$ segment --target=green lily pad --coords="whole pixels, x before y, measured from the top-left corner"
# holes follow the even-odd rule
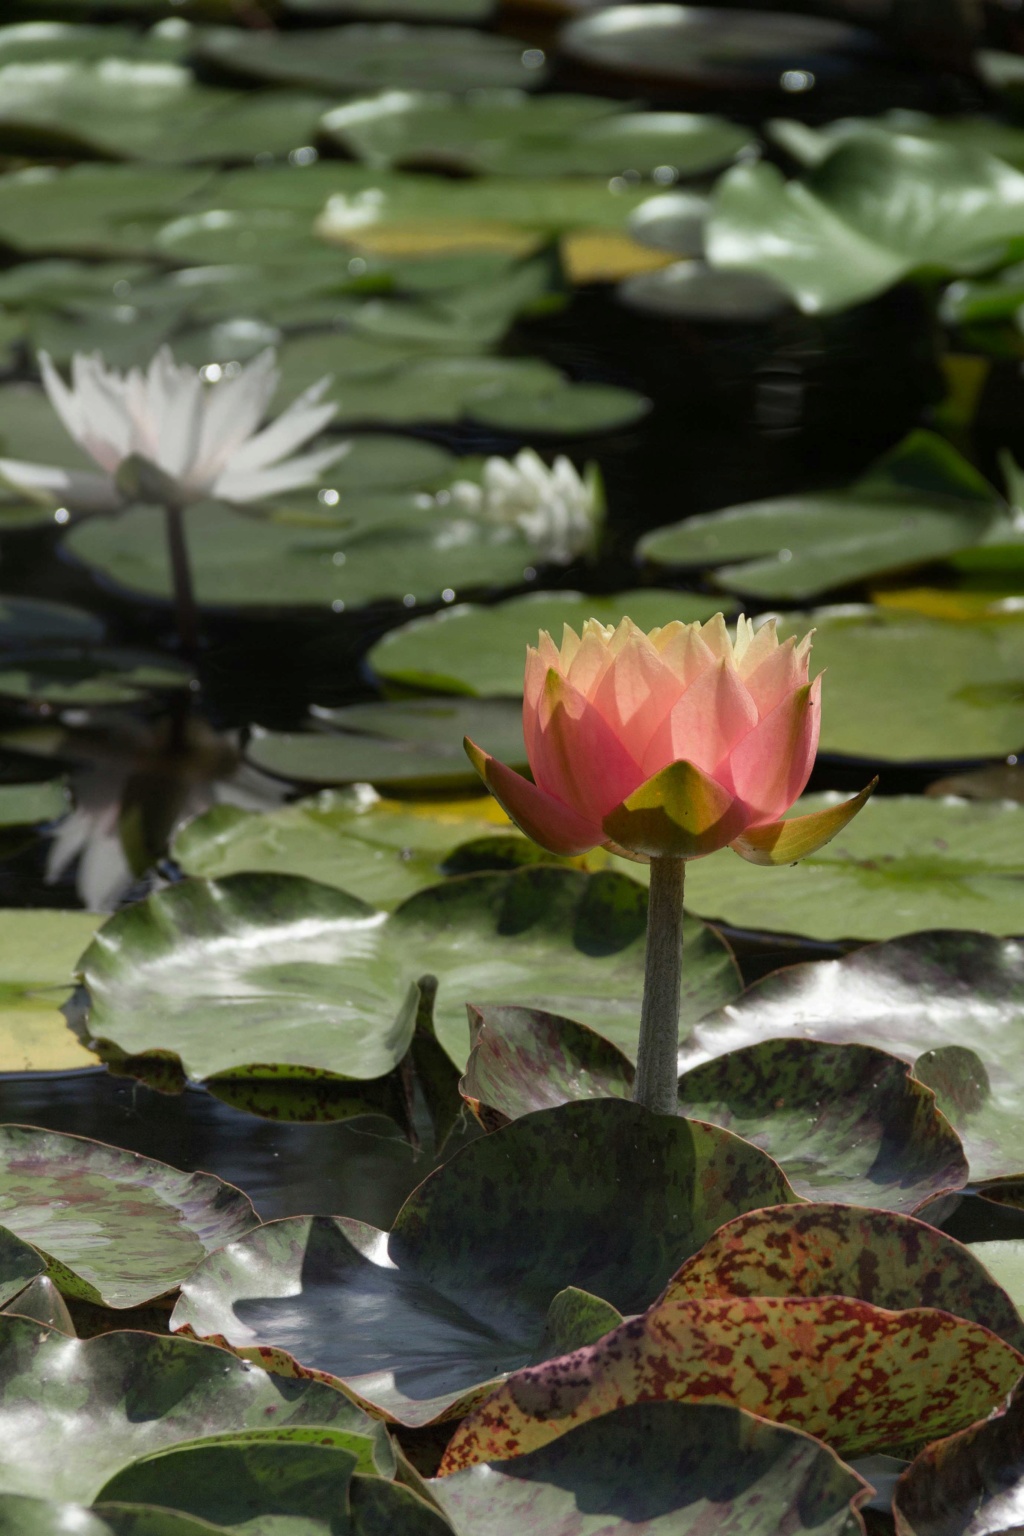
[[[544,81],[544,52],[527,48],[515,39],[455,27],[362,24],[305,31],[264,33],[236,28],[207,29],[196,52],[201,61],[262,81],[291,84],[335,94],[364,92],[380,88],[417,90],[456,87],[464,91],[490,87],[538,88]]]
[[[463,100],[446,93],[393,92],[344,104],[326,115],[323,125],[327,135],[372,166],[437,165],[467,173],[555,176],[596,175],[610,177],[629,169],[643,176],[663,167],[672,175],[696,175],[725,165],[752,142],[748,131],[718,118],[686,113],[627,113],[605,98],[553,95],[532,99],[522,92],[480,91]]]
[[[969,1169],[958,1137],[936,1106],[933,1094],[910,1076],[909,1065],[879,1050],[856,1045],[831,1045],[807,1039],[767,1040],[730,1052],[684,1073],[679,1082],[679,1113],[735,1131],[776,1159],[798,1195],[913,1213],[939,1193],[965,1185]],[[460,1088],[465,1098],[502,1118],[511,1119],[557,1103],[587,1098],[631,1098],[634,1072],[630,1060],[587,1027],[545,1012],[516,1007],[475,1009],[474,1043]]]
[[[422,1183],[401,1209],[390,1235],[344,1218],[298,1218],[269,1224],[196,1270],[175,1309],[171,1327],[218,1337],[272,1369],[308,1372],[342,1381],[349,1392],[401,1423],[417,1425],[455,1416],[504,1373],[552,1353],[546,1333],[554,1300],[568,1285],[587,1290],[621,1312],[636,1312],[657,1295],[676,1268],[728,1217],[763,1204],[795,1199],[777,1166],[762,1153],[718,1128],[652,1115],[633,1104],[606,1101],[566,1105],[530,1116],[469,1145]],[[364,1327],[369,1297],[380,1327],[371,1337]],[[507,1240],[511,1220],[518,1235],[513,1248]]]
[[[183,1174],[167,1165],[87,1139],[28,1127],[0,1126],[0,1158],[4,1171],[0,1219],[15,1234],[39,1249],[47,1260],[49,1273],[64,1293],[115,1308],[136,1307],[173,1290],[205,1254],[256,1226],[256,1213],[243,1193],[207,1174]]]
[[[1024,1490],[1024,1386],[1018,1384],[1005,1402],[994,1409],[989,1417],[953,1436],[926,1447],[897,1482],[892,1507],[902,1536],[996,1536],[1001,1532],[1008,1536],[1020,1528],[1020,1506]]]
[[[1024,1136],[1021,1131],[1024,1080],[1017,1043],[1024,1013],[1024,981],[1019,944],[972,931],[924,932],[866,948],[840,959],[792,966],[754,985],[725,1011],[701,1021],[683,1044],[680,1063],[686,1067],[772,1036],[870,1044],[915,1063],[914,1074],[934,1089],[940,1106],[959,1134],[976,1181],[1024,1171]]]
[[[466,834],[483,835],[508,822],[491,797],[441,803],[388,800],[357,791],[327,792],[264,814],[219,805],[186,825],[173,841],[170,852],[186,874],[213,879],[248,871],[301,876],[362,893],[364,899],[388,908],[441,878],[441,857]]]
[[[0,1316],[0,1376],[4,1390],[0,1407],[0,1482],[6,1492],[28,1494],[44,1486],[53,1498],[91,1502],[109,1478],[139,1457],[180,1444],[222,1436],[257,1441],[268,1434],[299,1441],[311,1435],[352,1452],[362,1465],[389,1473],[393,1465],[384,1431],[339,1393],[314,1382],[285,1382],[236,1359],[229,1353],[179,1338],[123,1330],[75,1341],[23,1319]]]
[[[172,62],[186,56],[196,36],[191,27],[180,21],[170,27],[158,26],[143,30],[121,25],[93,25],[48,21],[43,24],[26,22],[0,27],[0,68],[10,65],[72,60],[83,61],[109,58]]]
[[[569,437],[611,432],[633,426],[650,412],[652,402],[637,391],[607,384],[581,382],[567,383],[547,393],[521,392],[513,388],[488,396],[481,396],[469,403],[468,414],[477,421],[500,430],[533,438],[540,436]]]
[[[547,629],[559,643],[564,623],[578,629],[591,616],[608,625],[628,615],[645,631],[678,619],[688,622],[709,619],[722,603],[696,594],[649,589],[606,596],[586,596],[576,592],[539,592],[487,607],[459,606],[410,623],[387,634],[370,652],[369,662],[376,675],[388,683],[449,693],[521,696],[526,644],[536,644],[539,630]],[[480,740],[495,756],[501,752]]]
[[[47,1500],[26,1495],[0,1493],[0,1521],[19,1536],[64,1536],[70,1528],[79,1536],[213,1536],[217,1528],[171,1510],[125,1505],[99,1510],[72,1503]]]
[[[98,616],[69,605],[30,598],[22,598],[5,595],[0,598],[0,654],[15,652],[22,648],[51,643],[89,644],[101,641],[105,633],[105,624]]]
[[[421,423],[451,424],[465,417],[479,418],[510,395],[522,413],[531,398],[549,396],[572,411],[570,396],[583,385],[569,385],[551,365],[539,359],[490,357],[421,356],[392,363],[389,370],[363,379],[343,381],[332,391],[341,421],[398,425]],[[622,392],[634,402],[641,398],[629,391]],[[617,402],[621,414],[625,402]]]
[[[33,1280],[9,1305],[5,1310],[14,1315],[31,1319],[72,1337],[76,1337],[76,1330],[68,1308],[60,1292],[47,1275],[43,1274]]]
[[[0,784],[0,829],[26,827],[58,819],[69,809],[69,803],[63,780],[53,779],[20,784]]]
[[[60,1010],[74,987],[75,962],[103,919],[91,913],[53,910],[7,909],[0,914],[0,1071],[9,1072],[68,1070],[96,1065],[96,1057],[82,1046]]]
[[[832,842],[794,866],[768,872],[726,853],[690,864],[686,901],[693,911],[738,927],[800,934],[815,940],[885,939],[930,928],[951,928],[965,924],[995,933],[1013,934],[1020,930],[1020,887],[1024,874],[1024,808],[1012,803],[987,803],[898,796],[874,798]],[[794,807],[795,814],[822,809],[840,796],[807,796]]]
[[[282,155],[311,141],[328,99],[288,92],[253,96],[197,85],[190,70],[173,63],[105,56],[93,61],[74,59],[7,64],[0,37],[0,145],[9,150],[37,149],[170,163],[251,160],[254,153]]]
[[[432,698],[355,705],[316,713],[321,729],[299,734],[254,730],[247,749],[247,759],[266,773],[306,784],[344,784],[368,782],[378,787],[425,793],[477,789],[480,782],[463,749],[463,736],[483,733],[512,763],[525,766],[521,708],[509,700],[468,701]]]
[[[0,660],[0,697],[32,705],[44,704],[57,708],[105,706],[134,703],[158,693],[188,687],[192,674],[189,668],[169,658],[137,650],[117,649],[99,646],[50,646],[15,651]]]
[[[807,313],[838,311],[870,299],[917,271],[964,274],[993,266],[1007,243],[1024,234],[1024,174],[979,150],[930,142],[910,136],[869,134],[845,140],[801,179],[787,182],[777,168],[766,163],[738,166],[727,172],[717,185],[705,234],[709,260],[717,267],[754,269],[779,281]]]
[[[370,493],[442,487],[456,477],[459,461],[454,455],[436,444],[412,437],[388,433],[345,435],[350,443],[349,452],[327,472],[331,489],[337,489],[340,498]]]
[[[0,386],[0,446],[5,457],[70,469],[88,469],[95,472],[96,466],[69,434],[41,388],[34,384],[14,383]],[[40,520],[52,520],[52,507],[47,505],[40,514]],[[4,184],[0,178],[0,194]]]
[[[701,257],[704,247],[704,226],[709,206],[707,197],[689,190],[675,190],[650,197],[635,210],[628,222],[628,231],[633,241],[657,250],[667,251],[679,257],[692,258]]]
[[[283,0],[285,10],[298,14],[317,17],[356,16],[378,19],[474,25],[483,24],[488,21],[494,8],[495,0]]]
[[[941,438],[917,431],[852,487],[834,492],[816,492],[752,503],[698,516],[644,536],[637,550],[641,556],[663,566],[715,566],[718,585],[764,599],[804,599],[869,577],[939,559],[986,539],[1009,518],[1005,504],[989,484]]]
[[[7,1311],[16,1298],[37,1278],[45,1274],[46,1262],[32,1247],[4,1228],[0,1228],[0,1309]]]
[[[20,252],[106,256],[148,254],[156,231],[166,221],[167,207],[178,206],[206,182],[209,172],[176,168],[86,165],[61,170],[39,166],[0,177],[0,239]]]
[[[501,875],[467,875],[417,893],[386,917],[342,891],[295,877],[252,874],[181,883],[118,914],[105,925],[80,962],[93,1003],[88,1027],[94,1039],[129,1056],[158,1052],[177,1055],[191,1079],[216,1075],[381,1077],[402,1058],[412,1037],[422,977],[433,973],[440,983],[433,1016],[437,1034],[452,1060],[461,1065],[468,1055],[467,1002],[541,1002],[595,1025],[629,1053],[635,1053],[642,983],[647,892],[622,876],[542,867]],[[682,1012],[687,1023],[733,999],[739,990],[732,953],[712,931],[691,923]]]
[[[796,1431],[769,1424],[739,1409],[719,1404],[648,1402],[615,1409],[545,1447],[509,1462],[493,1462],[432,1481],[430,1491],[458,1530],[486,1530],[494,1536],[517,1536],[528,1529],[547,1536],[566,1536],[600,1519],[606,1531],[634,1531],[645,1536],[696,1536],[708,1529],[802,1531],[814,1536],[842,1536],[856,1528],[854,1512],[870,1497],[866,1485],[828,1449]]]
[[[346,527],[301,525],[251,516],[215,502],[186,507],[184,517],[197,598],[200,605],[217,608],[263,608],[314,607],[337,612],[375,601],[398,601],[411,594],[415,602],[436,600],[444,590],[469,591],[521,583],[534,551],[519,531],[493,527],[468,515],[439,515],[414,507],[411,496],[409,514]],[[174,591],[160,507],[136,507],[112,517],[94,517],[78,523],[65,538],[64,548],[106,581],[126,591],[169,602]],[[7,691],[7,677],[0,669],[0,692]]]

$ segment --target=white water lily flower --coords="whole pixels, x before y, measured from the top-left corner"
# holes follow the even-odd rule
[[[145,372],[135,367],[126,374],[106,368],[99,354],[73,356],[70,389],[44,352],[38,357],[46,394],[68,432],[101,469],[101,474],[0,459],[0,476],[14,488],[36,499],[59,502],[76,511],[116,511],[127,499],[117,483],[118,468],[131,457],[156,468],[182,505],[210,497],[235,502],[248,502],[308,484],[350,450],[347,443],[287,458],[321,430],[334,414],[335,406],[319,402],[330,380],[323,379],[299,396],[283,413],[260,430],[260,424],[280,380],[273,349],[266,350],[233,377],[225,373],[210,382],[198,369],[176,364],[168,347],[161,347]]]
[[[590,465],[582,478],[568,457],[558,456],[550,470],[532,449],[522,449],[513,460],[490,456],[484,463],[482,485],[467,481],[454,482],[449,491],[455,503],[490,523],[519,528],[543,560],[565,564],[594,547],[604,508],[596,465]]]

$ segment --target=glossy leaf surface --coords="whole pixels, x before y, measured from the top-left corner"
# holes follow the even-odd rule
[[[271,1224],[228,1248],[190,1277],[175,1312],[172,1326],[223,1339],[277,1371],[313,1371],[342,1381],[365,1402],[407,1424],[424,1424],[455,1413],[496,1376],[551,1355],[552,1302],[569,1285],[590,1292],[622,1312],[636,1311],[655,1296],[681,1261],[737,1210],[794,1198],[777,1166],[762,1153],[720,1129],[649,1114],[631,1103],[568,1104],[524,1119],[466,1147],[412,1192],[389,1235],[343,1218],[300,1218]],[[367,1307],[378,1321],[366,1328]]]

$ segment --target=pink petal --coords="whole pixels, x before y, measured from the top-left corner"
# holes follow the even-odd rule
[[[734,661],[733,645],[723,615],[720,611],[700,627],[701,638],[718,660]]]
[[[701,626],[697,624],[682,624],[677,622],[667,626],[658,633],[655,645],[662,660],[680,680],[682,689],[686,689],[715,662],[714,654],[701,635]]]
[[[564,670],[564,674],[573,687],[586,697],[591,697],[595,688],[612,663],[613,657],[609,641],[602,626],[592,621],[587,621],[584,626],[580,643],[568,667]]]
[[[757,723],[756,708],[730,661],[722,660],[705,670],[683,694],[651,739],[643,760],[643,778],[650,777],[673,761],[684,760],[712,775],[732,749]]]
[[[604,834],[599,824],[591,824],[569,807],[543,791],[503,763],[492,757],[466,738],[465,748],[473,764],[494,796],[521,830],[542,847],[560,856],[574,856],[586,852],[604,841]]]
[[[643,633],[638,630],[620,650],[589,697],[620,741],[628,742],[633,759],[640,761],[655,730],[667,716],[683,691],[683,684],[671,668],[667,666]]]
[[[758,709],[759,718],[764,720],[785,698],[808,682],[809,659],[808,652],[799,650],[793,637],[775,650],[754,670],[744,678],[745,684]]]
[[[751,825],[777,820],[798,799],[810,775],[816,753],[820,726],[820,675],[814,682],[798,689],[787,697],[748,734],[732,752],[727,767],[734,793],[751,808]]]
[[[538,786],[578,812],[586,821],[599,823],[604,815],[621,801],[645,778],[638,764],[595,707],[553,669],[548,672],[544,695],[537,716],[540,728],[534,739],[534,753],[528,758]]]
[[[740,674],[749,687],[750,679],[762,664],[777,652],[779,645],[777,634],[777,619],[771,617],[753,633],[737,663]]]
[[[528,646],[524,681],[523,730],[527,761],[533,764],[537,743],[542,727],[540,715],[548,673],[553,670],[557,673],[561,672],[559,652],[550,636],[542,631],[539,636],[537,647]]]

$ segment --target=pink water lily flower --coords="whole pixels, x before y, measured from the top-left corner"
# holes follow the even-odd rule
[[[781,819],[802,793],[813,766],[819,737],[821,677],[809,680],[811,636],[779,642],[774,619],[758,627],[741,617],[732,639],[720,613],[705,624],[675,622],[646,634],[627,618],[614,628],[589,619],[579,636],[567,625],[560,649],[544,631],[536,647],[528,647],[524,691],[524,737],[533,783],[467,740],[466,750],[485,783],[519,827],[543,848],[560,855],[578,855],[599,845],[636,859],[701,857],[727,845],[754,863],[781,864],[813,852],[836,834],[865,803],[873,784],[852,800],[804,817]]]

